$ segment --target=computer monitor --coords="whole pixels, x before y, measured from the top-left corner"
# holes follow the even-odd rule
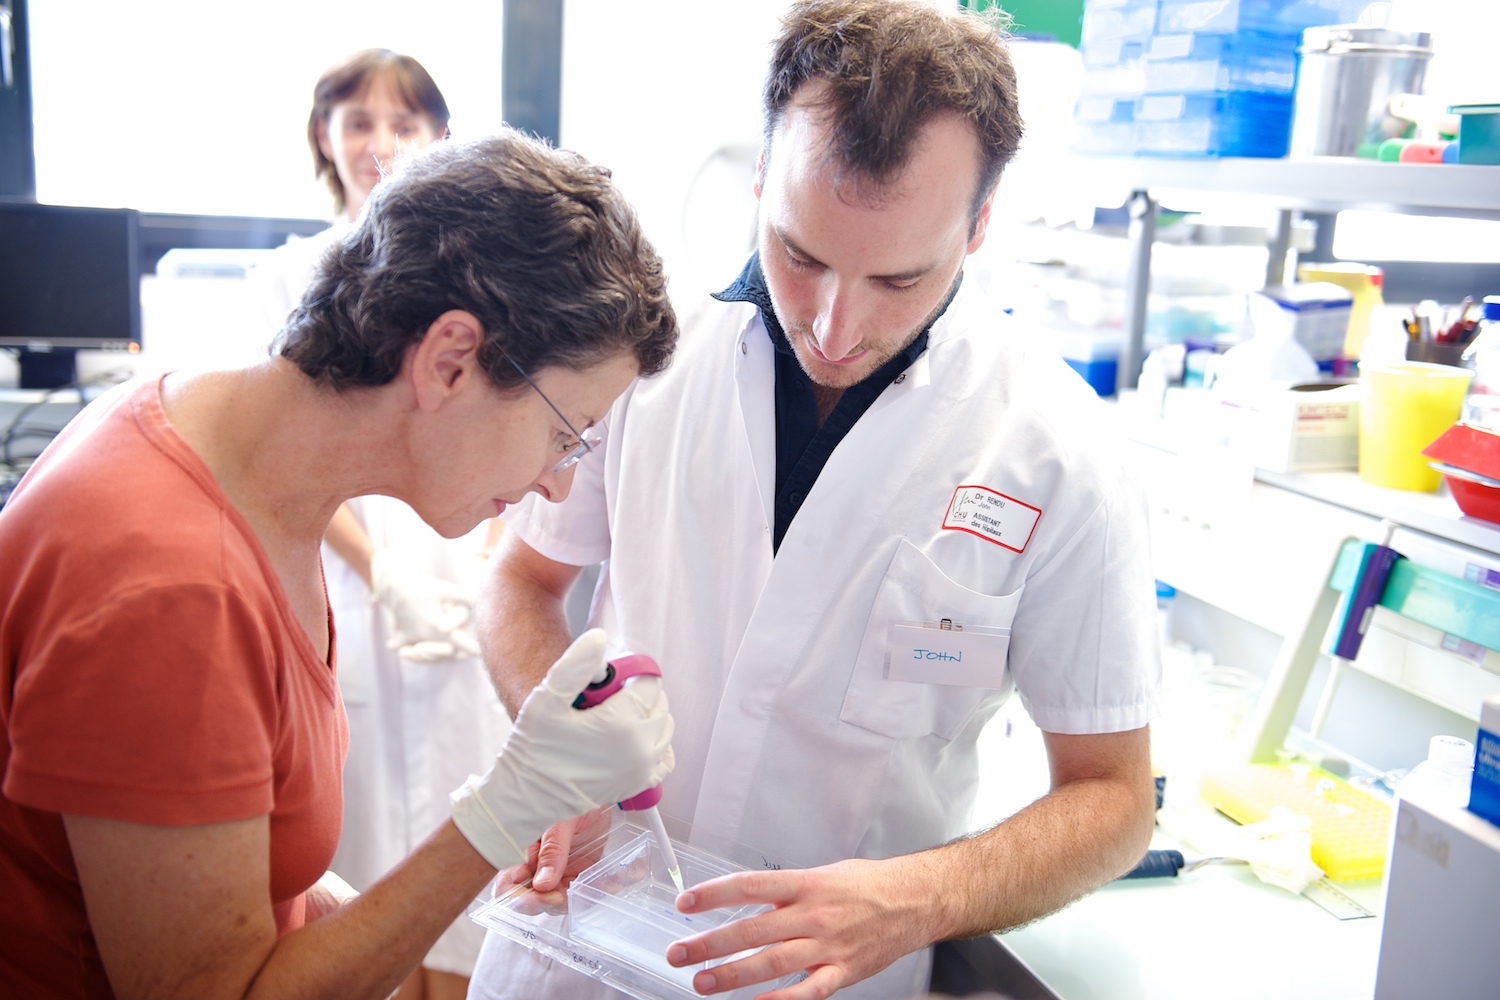
[[[46,205],[0,198],[0,346],[19,350],[21,388],[50,388],[77,380],[74,358],[78,348],[138,350],[141,338],[139,239],[138,214],[135,210]]]

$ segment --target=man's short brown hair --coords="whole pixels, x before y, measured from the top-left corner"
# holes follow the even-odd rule
[[[1017,105],[1015,71],[995,23],[961,11],[943,11],[919,0],[802,0],[784,16],[763,93],[764,149],[769,159],[773,138],[789,105],[807,83],[822,83],[814,107],[826,114],[832,152],[840,168],[881,187],[895,181],[911,157],[913,144],[923,127],[941,113],[955,113],[973,126],[981,148],[982,164],[973,209],[975,217],[1019,145],[1023,128]]]

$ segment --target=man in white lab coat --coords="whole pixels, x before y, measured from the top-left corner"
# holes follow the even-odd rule
[[[775,1000],[843,995],[904,998],[926,990],[930,944],[1017,925],[1050,912],[1130,868],[1146,850],[1153,820],[1147,725],[1154,715],[1159,671],[1144,500],[1125,474],[1101,404],[1064,363],[962,280],[963,259],[984,241],[996,183],[1020,138],[1012,67],[1001,43],[982,21],[915,1],[815,0],[789,12],[765,88],[765,139],[754,188],[760,203],[759,249],[735,282],[689,322],[672,369],[627,391],[608,414],[606,444],[582,461],[564,504],[530,503],[510,512],[480,634],[503,700],[514,701],[569,641],[561,603],[580,566],[605,561],[593,612],[621,647],[654,655],[673,697],[678,765],[661,802],[663,812],[714,834],[814,868],[735,875],[689,891],[677,904],[687,912],[747,901],[775,904],[775,911],[674,946],[667,959],[683,966],[773,943],[778,946],[696,974],[700,992],[722,992],[803,970],[809,975]],[[965,837],[977,770],[976,735],[1013,689],[1046,735],[1052,790],[1003,824]],[[610,990],[491,935],[476,971],[470,997],[586,996]],[[572,832],[565,823],[544,837],[534,885],[553,887]]]

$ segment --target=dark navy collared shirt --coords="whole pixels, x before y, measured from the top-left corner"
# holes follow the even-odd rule
[[[724,302],[750,302],[758,307],[775,349],[776,465],[773,540],[774,553],[835,448],[880,394],[926,350],[931,322],[924,328],[908,347],[854,386],[845,389],[824,424],[819,428],[813,382],[802,369],[775,313],[756,251],[732,285],[713,296]],[[961,280],[961,273],[933,322],[947,308]]]

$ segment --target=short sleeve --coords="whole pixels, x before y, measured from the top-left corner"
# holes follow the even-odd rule
[[[543,556],[556,562],[574,566],[590,566],[604,561],[610,556],[611,539],[605,478],[609,459],[608,423],[605,423],[605,441],[582,458],[575,466],[574,478],[568,495],[560,503],[552,503],[533,493],[501,515],[507,528]]]
[[[12,751],[3,787],[7,797],[32,808],[162,825],[220,822],[270,813],[273,803],[273,757],[278,721],[277,646],[253,609],[229,587],[215,584],[186,584],[142,589],[125,595],[60,629],[18,669],[9,729]]]
[[[1042,730],[1064,734],[1110,733],[1137,729],[1150,723],[1157,713],[1160,655],[1144,494],[1124,473],[1092,512],[1027,580],[1010,646],[1010,668],[1026,709]]]

